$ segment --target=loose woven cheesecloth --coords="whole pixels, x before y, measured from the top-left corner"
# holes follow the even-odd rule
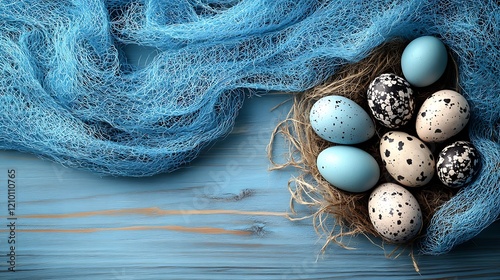
[[[302,92],[322,83],[346,65],[359,62],[378,46],[395,38],[407,40],[423,35],[433,35],[442,39],[456,59],[461,91],[472,107],[472,118],[468,136],[482,156],[482,169],[475,181],[441,206],[433,216],[422,244],[422,252],[430,254],[442,254],[474,236],[498,218],[500,212],[499,163],[500,100],[498,86],[500,51],[500,9],[497,1],[392,1],[246,0],[0,0],[0,148],[32,153],[70,167],[119,176],[146,176],[173,171],[187,164],[211,143],[229,133],[246,96],[271,91]],[[145,57],[142,63],[133,63],[131,57],[139,53]]]

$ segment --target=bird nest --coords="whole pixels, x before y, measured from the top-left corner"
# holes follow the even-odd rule
[[[354,193],[344,191],[333,186],[322,177],[316,165],[316,161],[320,152],[334,144],[319,137],[313,130],[309,121],[309,113],[313,104],[322,97],[330,95],[341,95],[354,101],[369,113],[367,101],[367,90],[371,81],[383,73],[393,73],[402,77],[400,59],[403,51],[408,42],[403,40],[393,40],[376,48],[364,59],[358,62],[346,65],[324,83],[304,92],[294,95],[292,107],[286,119],[278,124],[272,136],[268,151],[273,170],[294,167],[300,169],[300,174],[289,181],[289,188],[291,195],[291,210],[295,214],[295,205],[306,205],[314,208],[313,223],[316,231],[327,236],[323,251],[331,242],[346,247],[343,237],[361,234],[368,236],[379,236],[369,218],[368,203],[370,192]],[[413,246],[426,233],[426,229],[436,210],[456,193],[456,189],[452,189],[444,185],[435,175],[431,182],[422,187],[408,188],[420,204],[423,221],[423,226],[417,237],[404,246]],[[447,89],[459,91],[456,62],[450,53],[446,71],[440,79],[430,86],[422,88],[414,88],[416,107],[420,107],[426,98],[438,90]],[[377,161],[379,166],[383,167],[378,147],[382,136],[391,129],[376,123],[376,134],[371,139],[355,146],[371,154]],[[279,135],[285,139],[289,149],[285,163],[277,163],[273,143]],[[395,182],[385,168],[381,168],[381,175],[377,185],[388,182]],[[398,129],[415,136],[415,115],[406,127]],[[436,154],[441,150],[445,144],[429,143],[429,149]],[[453,137],[453,139],[467,140],[467,126],[461,133]]]

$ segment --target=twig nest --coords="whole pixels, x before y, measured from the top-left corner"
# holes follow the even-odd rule
[[[357,63],[346,65],[324,83],[297,96],[288,118],[279,125],[276,131],[281,133],[289,140],[291,156],[289,162],[278,167],[294,166],[302,170],[302,174],[292,179],[289,187],[292,195],[291,208],[297,203],[315,207],[314,222],[315,229],[329,234],[325,247],[332,242],[342,245],[342,238],[347,235],[365,234],[379,236],[386,242],[409,245],[425,235],[434,213],[455,195],[457,189],[444,184],[437,175],[436,162],[439,152],[452,141],[467,141],[466,129],[456,129],[457,134],[441,142],[427,141],[418,137],[416,121],[417,115],[436,115],[433,120],[427,120],[427,125],[434,124],[439,110],[419,109],[432,94],[444,90],[455,93],[458,87],[456,67],[450,65],[437,81],[426,87],[415,87],[404,78],[401,66],[401,55],[406,46],[406,42],[395,40],[379,47],[364,59]],[[339,149],[345,149],[346,144],[353,149],[364,151],[376,161],[381,175],[373,173],[370,179],[363,176],[363,181],[378,181],[372,186],[358,182],[346,188],[343,181],[356,172],[357,166],[368,165],[369,159],[362,163],[350,164],[365,157],[357,156],[336,156],[338,161],[333,162],[333,155],[326,157],[326,153]],[[375,133],[371,133],[371,129],[365,129],[365,137],[352,142],[337,141],[351,130],[358,130],[359,126],[345,126],[346,122],[373,124]],[[457,169],[468,165],[475,170],[473,154],[462,150],[462,159],[457,155],[442,155],[460,163],[451,166]],[[462,106],[456,106],[458,98],[442,96],[437,101],[447,106],[454,102],[459,114],[469,110]],[[443,174],[452,175],[458,171],[447,171],[452,167],[444,161],[437,163]],[[336,100],[343,100],[337,104],[357,104],[346,108],[356,108],[356,113],[351,113],[339,106],[332,106]],[[329,228],[328,217],[334,217],[334,226]],[[452,120],[458,117],[450,115],[451,110],[445,114]]]

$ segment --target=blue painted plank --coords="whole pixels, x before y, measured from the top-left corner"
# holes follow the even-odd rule
[[[395,247],[386,246],[384,251],[361,235],[345,240],[357,250],[346,250],[333,245],[321,256],[320,250],[324,242],[313,230],[310,219],[294,222],[286,218],[290,196],[287,189],[287,180],[296,173],[292,170],[270,172],[265,149],[274,126],[285,117],[290,103],[272,111],[273,107],[290,98],[284,95],[269,95],[248,99],[233,131],[227,138],[214,145],[188,166],[174,173],[139,179],[100,177],[93,174],[65,168],[30,155],[9,151],[0,152],[0,258],[0,279],[297,279],[366,278],[415,279],[500,277],[500,223],[495,223],[476,238],[444,256],[416,256],[421,272],[416,274],[407,251],[396,259],[385,257]],[[6,174],[9,169],[16,169],[16,272],[8,272],[9,234],[8,223]],[[278,145],[278,153],[285,153],[284,147]],[[307,214],[309,210],[301,207],[301,214]]]

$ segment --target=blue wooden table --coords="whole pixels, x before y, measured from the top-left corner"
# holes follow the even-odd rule
[[[287,217],[290,195],[286,185],[291,176],[296,175],[295,170],[267,171],[270,166],[265,150],[275,125],[285,117],[291,101],[275,110],[270,110],[291,97],[284,95],[267,95],[248,99],[231,134],[213,146],[188,166],[174,173],[139,179],[101,177],[85,172],[69,169],[31,155],[10,151],[0,151],[0,279],[313,279],[350,278],[417,279],[500,278],[500,223],[495,223],[475,238],[443,256],[415,256],[421,272],[415,272],[408,250],[395,258],[386,257],[394,247],[386,245],[384,250],[361,235],[343,240],[354,250],[348,250],[332,245],[321,255],[320,250],[325,241],[314,232],[311,219],[291,222]],[[8,170],[15,170],[15,180],[9,189]],[[277,143],[278,155],[286,153],[283,146]],[[311,210],[299,207],[300,215],[307,215]],[[15,200],[15,209],[7,202]]]

